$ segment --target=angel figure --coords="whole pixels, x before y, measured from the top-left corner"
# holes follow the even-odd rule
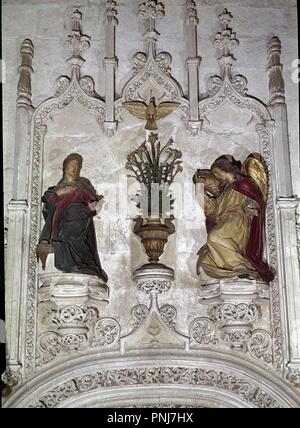
[[[131,101],[123,102],[123,107],[127,110],[133,115],[141,119],[147,120],[145,128],[147,130],[158,130],[156,121],[167,116],[175,110],[179,105],[179,103],[171,102],[163,102],[156,106],[155,97],[151,97],[149,105],[143,102],[139,101]]]
[[[242,166],[232,156],[226,155],[222,156],[215,161],[209,170],[198,170],[193,178],[197,188],[198,183],[204,183],[204,211],[206,216],[207,242],[198,252],[197,273],[207,275],[211,278],[223,279],[236,277],[254,279],[260,279],[267,283],[271,282],[274,278],[274,274],[263,259],[263,235],[264,221],[267,197],[267,171],[262,158],[259,154],[250,154]]]

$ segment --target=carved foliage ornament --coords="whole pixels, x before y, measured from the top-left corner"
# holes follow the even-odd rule
[[[237,304],[229,303],[225,303],[213,306],[210,311],[210,314],[213,320],[220,322],[223,324],[233,322],[251,323],[256,321],[260,318],[261,314],[260,308],[258,305],[252,304],[241,303]]]
[[[148,18],[157,19],[161,19],[165,14],[165,8],[163,3],[156,0],[146,0],[145,2],[140,4],[139,6],[138,15],[144,19],[150,19]]]
[[[130,385],[146,385],[161,384],[205,386],[221,389],[239,397],[246,402],[257,408],[278,408],[282,407],[280,403],[261,387],[248,382],[242,378],[225,373],[221,371],[198,368],[191,369],[180,367],[151,367],[147,368],[140,368],[99,371],[69,380],[53,388],[39,398],[35,398],[28,407],[41,407],[52,408],[62,404],[70,398],[81,393],[101,388],[116,387]]]
[[[194,0],[187,0],[186,3],[186,23],[188,24],[193,23],[191,24],[197,25],[199,22],[199,20],[197,16],[197,8],[196,4]]]
[[[111,318],[103,318],[97,322],[95,326],[95,330],[94,339],[92,345],[94,347],[109,345],[115,345],[119,343],[120,335],[121,328],[119,324],[115,319]]]
[[[112,0],[107,0],[106,3],[106,14],[107,22],[110,24],[117,25],[118,23],[117,15],[117,11],[116,7],[117,5],[116,1]]]
[[[190,333],[191,345],[197,344],[200,345],[217,345],[218,341],[216,334],[216,329],[214,324],[209,318],[202,317],[195,319],[192,323],[190,327]]]

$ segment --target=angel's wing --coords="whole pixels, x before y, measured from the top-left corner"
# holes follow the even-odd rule
[[[245,161],[243,165],[243,172],[247,175],[253,179],[260,189],[262,193],[265,202],[267,201],[268,185],[268,179],[267,168],[264,160],[261,155],[257,153],[252,153],[254,154],[249,155]]]
[[[131,113],[131,114],[140,119],[142,119],[146,120],[147,116],[147,106],[145,103],[138,101],[128,101],[122,103],[122,106]]]
[[[157,107],[157,119],[160,119],[165,117],[177,109],[180,104],[179,103],[171,102],[161,102]]]

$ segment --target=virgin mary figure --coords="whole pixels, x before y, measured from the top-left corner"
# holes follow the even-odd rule
[[[204,208],[207,219],[207,243],[198,251],[197,273],[200,274],[201,267],[210,278],[224,279],[236,277],[254,279],[260,279],[267,283],[271,282],[274,278],[274,274],[263,259],[263,237],[267,190],[267,180],[266,171],[261,160],[256,156],[252,155],[248,157],[243,166],[243,172],[238,168],[240,163],[231,161],[228,155],[217,159],[206,173],[200,170],[196,173],[195,182],[214,181],[217,188],[213,195],[204,194]]]
[[[41,233],[39,243],[36,250],[38,258],[41,259],[43,270],[45,267],[47,256],[50,252],[54,252],[54,257],[55,267],[65,273],[79,273],[97,276],[106,282],[108,278],[105,272],[102,268],[97,250],[97,245],[95,232],[93,218],[97,213],[97,205],[103,197],[98,194],[88,179],[80,176],[80,172],[82,165],[82,157],[76,153],[72,153],[63,161],[63,176],[56,186],[50,187],[44,194],[42,200],[44,204],[43,213],[45,224]]]

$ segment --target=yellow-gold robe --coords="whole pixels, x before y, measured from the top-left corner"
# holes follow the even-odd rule
[[[230,187],[224,190],[218,198],[212,199],[205,196],[205,215],[213,219],[216,225],[208,232],[207,243],[198,251],[197,273],[200,274],[200,267],[202,267],[205,273],[213,278],[231,278],[240,275],[246,274],[253,278],[257,278],[257,273],[246,257],[246,250],[249,236],[251,217],[247,211],[247,208],[255,208],[252,201],[246,196]]]

